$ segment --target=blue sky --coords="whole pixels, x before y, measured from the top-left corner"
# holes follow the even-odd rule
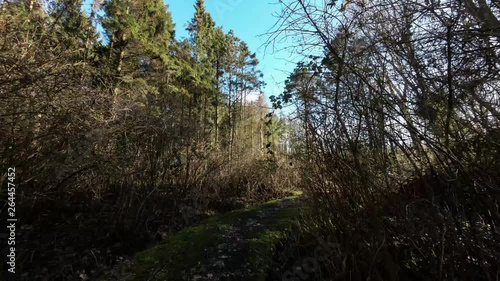
[[[274,15],[280,12],[280,6],[276,4],[277,0],[205,0],[206,8],[218,26],[222,26],[226,32],[232,29],[235,31],[235,35],[247,43],[251,51],[256,53],[260,62],[259,69],[263,72],[265,81],[267,85],[264,89],[264,93],[267,97],[280,94],[283,89],[284,82],[296,64],[289,62],[293,56],[288,52],[284,51],[274,51],[269,48],[266,50],[264,44],[267,38],[266,35],[260,36],[270,30],[277,20]],[[188,35],[185,29],[186,25],[193,16],[195,0],[165,0],[165,3],[169,5],[173,20],[176,25],[176,37],[179,39]]]

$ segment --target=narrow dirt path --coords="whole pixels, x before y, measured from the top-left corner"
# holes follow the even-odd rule
[[[300,210],[300,199],[296,197],[290,197],[280,200],[272,201],[249,209],[239,210],[211,218],[201,224],[186,229],[176,234],[154,247],[138,254],[133,260],[120,274],[113,276],[112,280],[185,280],[192,281],[241,280],[264,281],[270,271],[276,248],[287,236],[292,231]],[[110,275],[104,280],[111,280]]]

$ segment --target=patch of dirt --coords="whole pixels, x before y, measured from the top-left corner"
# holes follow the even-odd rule
[[[261,274],[261,272],[257,273],[252,265],[252,261],[248,259],[256,253],[251,253],[253,244],[258,238],[258,234],[268,232],[273,228],[272,224],[276,221],[275,219],[276,211],[298,206],[298,199],[285,199],[276,204],[271,207],[259,210],[256,215],[243,219],[239,219],[233,227],[220,234],[223,242],[212,248],[207,249],[206,254],[207,259],[200,261],[198,265],[192,268],[190,273],[193,281],[240,280]],[[273,257],[266,257],[271,259]]]

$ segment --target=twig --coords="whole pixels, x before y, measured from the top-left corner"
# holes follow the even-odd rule
[[[446,232],[446,227],[444,227],[444,230],[442,235],[441,246],[441,254],[440,261],[439,276],[439,280],[443,280],[442,277],[443,270],[444,258],[444,240]]]

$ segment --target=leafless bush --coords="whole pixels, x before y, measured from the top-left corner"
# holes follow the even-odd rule
[[[336,280],[400,280],[453,280],[457,279],[498,280],[499,238],[498,163],[499,143],[492,138],[498,130],[498,74],[496,70],[498,63],[496,32],[490,21],[498,17],[498,7],[483,0],[479,9],[470,1],[450,1],[438,3],[423,3],[418,1],[386,2],[347,1],[340,3],[325,1],[289,1],[282,3],[283,9],[277,29],[271,35],[271,40],[290,35],[303,39],[298,51],[310,55],[311,61],[300,63],[288,81],[286,90],[280,98],[297,106],[296,117],[302,123],[305,140],[302,153],[306,163],[303,180],[314,210],[311,225],[317,226],[316,231],[331,234],[340,245],[342,255],[331,261],[330,276]],[[480,9],[484,19],[476,14]]]

